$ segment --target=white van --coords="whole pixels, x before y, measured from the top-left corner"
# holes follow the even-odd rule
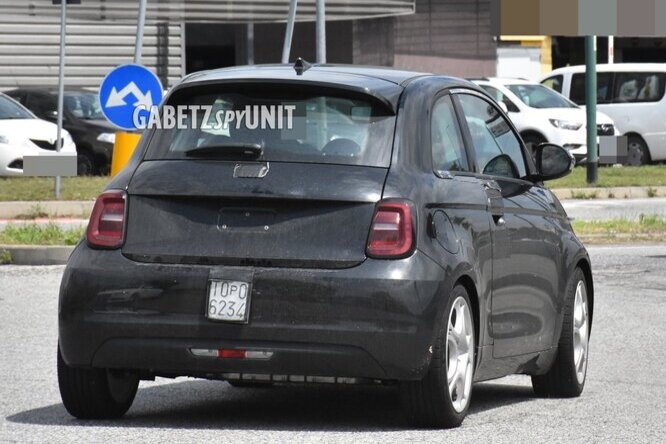
[[[666,64],[631,64],[598,65],[597,95],[598,109],[612,118],[615,123],[618,135],[628,135],[629,151],[629,163],[635,165],[646,164],[652,161],[666,160]],[[542,84],[555,90],[579,105],[585,106],[585,66],[574,66],[555,70],[541,80]]]

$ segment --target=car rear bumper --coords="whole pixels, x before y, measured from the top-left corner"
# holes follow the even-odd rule
[[[139,369],[157,375],[221,377],[229,373],[389,379],[421,379],[430,361],[430,350],[445,288],[451,288],[441,267],[418,251],[408,258],[394,261],[368,260],[353,268],[337,269],[254,268],[251,307],[248,325],[212,322],[205,317],[208,278],[224,269],[225,275],[233,275],[235,268],[217,266],[150,264],[131,261],[117,251],[95,251],[82,243],[73,252],[63,277],[59,308],[59,341],[64,360],[72,366]],[[191,349],[241,349],[273,353],[269,359],[224,359],[196,356]],[[238,273],[248,273],[246,267]]]

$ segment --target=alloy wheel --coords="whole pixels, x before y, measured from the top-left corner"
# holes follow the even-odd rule
[[[574,305],[573,340],[574,362],[577,380],[579,384],[583,383],[586,375],[589,335],[588,306],[587,293],[584,281],[579,281],[576,288]]]
[[[469,305],[463,297],[458,297],[453,304],[448,319],[446,354],[447,358],[447,378],[449,394],[455,411],[459,413],[466,408],[470,398],[473,372],[473,358],[474,334]]]

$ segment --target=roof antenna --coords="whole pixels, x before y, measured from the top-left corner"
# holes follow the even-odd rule
[[[296,72],[296,74],[300,76],[306,71],[312,67],[312,64],[306,61],[302,58],[300,57],[299,56],[294,64],[294,69]]]

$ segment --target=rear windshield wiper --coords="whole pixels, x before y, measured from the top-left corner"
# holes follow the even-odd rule
[[[211,145],[193,148],[185,151],[184,154],[189,157],[239,157],[255,159],[260,158],[263,154],[263,148],[260,144],[252,143],[230,143],[228,144]]]

